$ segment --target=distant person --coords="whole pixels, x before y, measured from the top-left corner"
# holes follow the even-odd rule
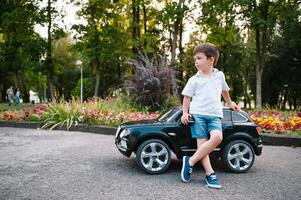
[[[10,108],[13,102],[14,94],[13,87],[11,86],[6,92],[8,101],[8,105]]]
[[[16,88],[15,93],[15,106],[16,106],[20,104],[20,92],[19,88]]]

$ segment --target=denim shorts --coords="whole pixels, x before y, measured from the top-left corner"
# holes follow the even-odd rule
[[[196,138],[200,139],[209,138],[209,133],[213,130],[217,130],[222,132],[221,118],[213,116],[200,115],[196,114],[191,114],[193,117],[195,121],[196,122],[190,125],[190,126],[192,137],[192,138]]]

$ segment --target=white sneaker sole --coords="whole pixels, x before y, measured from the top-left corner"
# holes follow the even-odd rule
[[[221,189],[221,185],[213,185],[208,183],[206,179],[205,178],[206,183],[206,187],[218,189]]]
[[[188,183],[189,181],[190,180],[185,180],[184,175],[184,170],[185,166],[184,168],[185,164],[184,166],[185,158],[185,156],[183,156],[182,161],[183,162],[182,167],[181,174],[181,178],[183,182]]]

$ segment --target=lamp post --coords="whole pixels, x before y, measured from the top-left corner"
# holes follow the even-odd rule
[[[83,76],[82,61],[81,60],[77,60],[76,65],[80,67],[81,78],[80,81],[80,101],[82,104],[83,100]]]

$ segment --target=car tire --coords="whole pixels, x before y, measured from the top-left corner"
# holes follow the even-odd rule
[[[147,140],[140,144],[136,152],[136,160],[139,167],[144,171],[149,174],[158,174],[162,173],[167,170],[170,165],[171,161],[171,152],[169,146],[163,141],[159,139],[149,139],[151,140]]]
[[[222,159],[224,164],[227,169],[235,173],[244,173],[248,171],[252,166],[254,162],[255,158],[255,155],[253,147],[247,142],[243,140],[234,140],[226,145],[222,152]]]

